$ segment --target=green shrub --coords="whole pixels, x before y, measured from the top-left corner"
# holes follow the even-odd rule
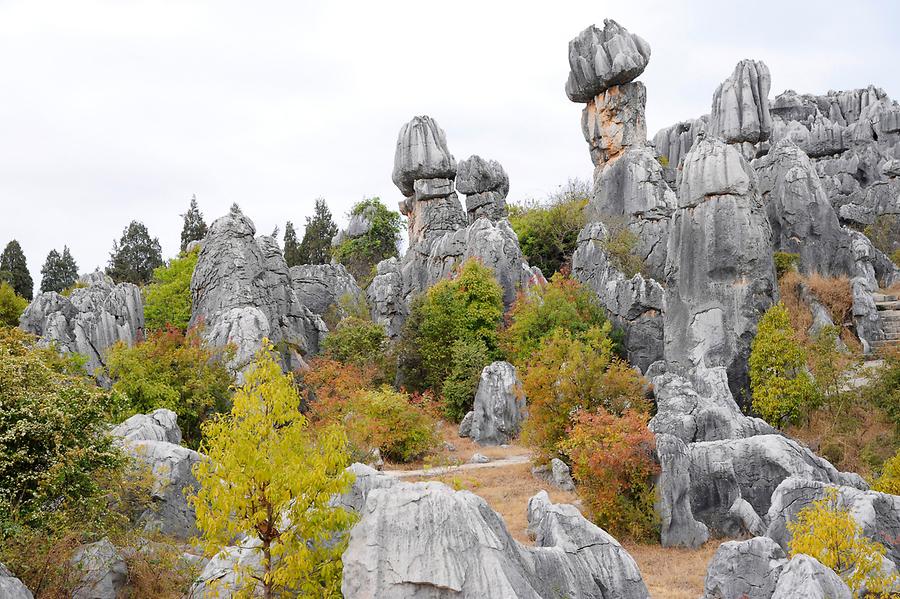
[[[359,447],[378,448],[385,459],[400,462],[408,462],[422,457],[434,450],[439,442],[435,420],[421,409],[411,403],[408,395],[385,386],[379,389],[364,392],[351,402],[351,415],[345,420],[349,438]]]
[[[117,409],[120,420],[135,413],[145,413],[161,407],[175,411],[186,444],[194,449],[199,445],[201,424],[212,415],[228,410],[232,377],[224,364],[230,355],[230,349],[214,350],[205,346],[198,331],[192,328],[186,335],[174,327],[163,331],[150,332],[146,341],[130,347],[120,342],[110,349],[107,359],[108,374],[113,381],[112,390],[119,402]]]
[[[400,214],[389,210],[382,204],[379,198],[375,197],[358,202],[351,210],[351,216],[367,214],[371,224],[370,229],[363,235],[345,240],[332,250],[332,256],[350,271],[362,287],[366,287],[372,278],[375,265],[380,261],[397,255],[402,221]]]
[[[624,218],[603,217],[603,222],[607,230],[607,237],[600,244],[609,255],[613,266],[629,278],[643,271],[645,267],[643,259],[635,253],[639,240],[637,236],[629,227]]]
[[[392,384],[395,374],[396,362],[390,350],[390,345],[383,326],[368,319],[355,316],[350,316],[340,321],[334,329],[326,337],[322,345],[322,353],[324,357],[346,364],[371,365],[378,374],[376,376],[379,381]]]
[[[169,261],[168,265],[160,266],[154,270],[151,283],[144,289],[144,303],[145,325],[148,330],[161,330],[171,326],[183,331],[187,329],[191,316],[192,299],[190,287],[190,283],[200,250],[199,246],[192,251]]]
[[[891,259],[893,263],[899,267],[900,267],[900,249],[898,249],[890,254]]]
[[[459,421],[473,408],[474,398],[480,379],[481,372],[490,362],[485,344],[479,340],[472,343],[461,340],[455,342],[452,348],[451,355],[452,369],[443,384],[443,403],[444,415],[452,421]]]
[[[14,327],[18,325],[20,317],[29,304],[27,300],[17,295],[10,284],[5,281],[0,281],[0,326]]]
[[[510,223],[518,237],[521,249],[531,265],[538,266],[547,277],[557,272],[569,261],[576,246],[578,234],[587,222],[585,211],[590,195],[590,187],[588,183],[572,179],[566,187],[543,203],[533,201],[510,206]]]
[[[864,228],[864,233],[872,242],[875,247],[890,257],[896,252],[900,252],[900,215],[894,214],[883,214],[876,217],[874,223]]]
[[[749,362],[752,403],[754,410],[773,426],[783,426],[788,423],[797,423],[817,405],[818,394],[812,378],[806,370],[807,354],[794,335],[787,309],[780,302],[766,311],[759,323],[758,330],[752,344]]]
[[[508,327],[501,333],[502,346],[510,360],[518,366],[524,366],[546,337],[559,328],[579,337],[593,327],[602,327],[607,321],[606,314],[595,293],[577,281],[560,273],[555,273],[546,285],[534,287],[519,295],[508,315]]]
[[[774,261],[776,269],[777,278],[781,278],[785,273],[792,271],[796,271],[800,262],[800,254],[782,252],[774,252]]]
[[[411,317],[406,322],[405,341],[402,346],[410,353],[401,356],[401,378],[412,390],[430,388],[437,393],[442,393],[444,383],[456,367],[458,380],[473,366],[454,365],[454,350],[458,342],[469,345],[483,345],[487,362],[499,359],[500,355],[498,330],[503,314],[502,290],[490,269],[474,259],[469,259],[448,279],[442,280],[430,288],[421,300],[414,303]],[[463,358],[463,352],[457,351],[457,357]],[[449,412],[455,413],[458,408],[450,408]],[[472,355],[466,354],[468,361]]]

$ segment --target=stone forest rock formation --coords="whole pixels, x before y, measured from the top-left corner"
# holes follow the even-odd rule
[[[514,366],[508,362],[500,361],[488,365],[483,369],[475,397],[473,410],[467,416],[467,427],[460,431],[481,445],[499,445],[508,443],[518,437],[522,422],[526,415],[526,398]]]

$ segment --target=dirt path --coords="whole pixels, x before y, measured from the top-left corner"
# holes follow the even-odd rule
[[[463,463],[456,465],[417,469],[418,470],[383,470],[384,474],[400,478],[419,477],[437,477],[461,471],[489,468],[501,468],[518,465],[531,463],[531,455],[515,455],[507,458],[503,458],[484,463]]]

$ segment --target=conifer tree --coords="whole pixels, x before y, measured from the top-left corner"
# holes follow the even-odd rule
[[[41,270],[41,292],[53,291],[60,292],[74,285],[78,278],[78,267],[67,246],[65,246],[62,255],[53,248],[49,253]]]
[[[183,228],[181,234],[181,244],[180,248],[181,252],[186,251],[187,245],[192,241],[199,241],[203,239],[207,232],[208,228],[199,209],[197,204],[196,195],[193,195],[190,202],[189,210],[183,216]]]
[[[114,241],[107,272],[116,282],[128,282],[140,285],[146,283],[151,279],[154,269],[163,264],[160,244],[157,238],[151,238],[145,225],[138,221],[132,221],[128,227],[124,230],[121,238],[118,242]]]
[[[0,279],[7,281],[12,287],[16,294],[30,301],[33,299],[33,282],[27,266],[26,258],[18,241],[14,239],[8,243],[0,256]]]
[[[332,215],[324,199],[320,198],[315,201],[315,209],[313,217],[306,217],[306,226],[303,238],[299,246],[299,259],[301,264],[323,264],[329,262],[330,256],[331,241],[338,231],[337,225],[333,221]]]
[[[294,227],[291,221],[287,221],[285,226],[284,241],[284,257],[289,268],[302,263],[300,254],[300,250]]]

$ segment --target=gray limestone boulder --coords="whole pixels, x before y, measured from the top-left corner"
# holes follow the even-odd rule
[[[892,178],[896,178],[900,177],[900,159],[890,159],[882,164],[880,168],[882,173],[885,177]]]
[[[224,547],[208,561],[191,587],[188,597],[202,599],[221,597],[231,597],[239,590],[246,589],[253,585],[252,597],[262,597],[262,590],[256,582],[245,578],[240,572],[248,572],[261,575],[263,571],[262,560],[261,541],[253,537],[247,537],[237,545]]]
[[[773,125],[769,107],[768,95],[771,84],[771,78],[768,68],[763,62],[745,59],[739,62],[731,75],[716,90],[713,97],[710,121],[710,134],[723,138],[728,143],[738,143],[747,142],[753,144],[767,140],[771,134]]]
[[[677,178],[676,174],[680,171],[685,157],[692,147],[699,133],[708,130],[708,116],[704,116],[697,119],[689,119],[659,130],[654,136],[652,142],[663,167],[666,180],[673,189]]]
[[[408,308],[404,295],[404,285],[400,262],[397,258],[392,258],[379,262],[376,266],[376,274],[366,291],[367,300],[370,307],[370,314],[374,322],[383,325],[388,336],[393,339],[399,336],[402,330],[403,323],[408,313]]]
[[[354,463],[348,468],[354,475],[354,481],[349,490],[342,495],[333,499],[332,504],[341,506],[348,510],[358,512],[362,511],[370,492],[375,489],[388,488],[392,487],[399,482],[398,478],[386,474],[364,464]]]
[[[342,594],[347,599],[375,598],[379,599],[461,597],[598,597],[647,598],[648,594],[634,562],[614,539],[584,519],[574,507],[553,505],[540,494],[529,503],[529,524],[537,539],[536,548],[525,547],[512,538],[501,519],[480,497],[465,491],[454,491],[438,482],[416,483],[398,482],[391,486],[370,491],[357,523],[350,532],[349,544],[343,556]]]
[[[65,353],[80,354],[86,357],[85,369],[90,373],[105,366],[106,352],[116,342],[121,341],[130,346],[144,337],[143,301],[140,288],[130,283],[113,284],[112,279],[101,272],[81,277],[80,282],[87,286],[75,288],[67,298],[56,292],[45,292],[37,295],[20,317],[20,328],[41,338],[42,344],[54,346],[58,351]]]
[[[782,481],[772,494],[771,503],[765,518],[767,525],[766,535],[772,538],[784,548],[789,546],[791,536],[787,528],[787,523],[795,519],[799,511],[813,502],[823,498],[829,489],[836,489],[838,493],[838,505],[849,510],[865,536],[883,544],[888,550],[887,557],[900,566],[900,496],[868,490],[864,483],[852,486],[834,481],[812,480],[808,478],[790,477]]]
[[[318,264],[314,265],[299,265],[289,268],[291,284],[299,302],[316,315],[323,316],[332,308],[337,310],[339,316],[344,316],[343,303],[355,304],[365,301],[365,295],[356,282],[352,274],[341,264]]]
[[[678,194],[678,206],[670,222],[666,266],[665,361],[687,369],[701,365],[707,368],[725,366],[732,393],[743,400],[749,387],[747,369],[750,347],[759,318],[773,303],[777,291],[770,226],[766,212],[758,193],[755,173],[738,151],[719,140],[704,137],[696,143],[686,158]]]
[[[566,93],[571,101],[585,103],[606,89],[632,81],[642,73],[649,61],[651,52],[649,44],[639,36],[632,34],[613,20],[605,18],[603,29],[592,25],[580,33],[577,37],[570,41],[568,55],[570,71],[566,85]]]
[[[526,399],[514,366],[508,362],[500,361],[488,365],[482,371],[474,401],[473,415],[468,436],[481,445],[499,445],[506,444],[518,437],[522,423],[526,415]]]
[[[168,442],[176,445],[181,443],[182,434],[177,422],[177,415],[173,411],[161,408],[147,414],[135,414],[111,430],[111,435],[125,442],[143,440]]]
[[[412,196],[414,192],[414,181],[421,179],[454,179],[457,168],[455,159],[449,152],[444,131],[440,127],[430,116],[416,116],[402,127],[397,140],[392,179],[404,196]]]
[[[0,562],[0,597],[7,599],[34,599],[32,592]]]
[[[571,492],[575,490],[575,486],[569,466],[564,462],[558,458],[553,458],[548,464],[532,468],[532,475],[553,485],[562,490]]]
[[[128,579],[128,567],[124,558],[106,537],[99,541],[78,548],[74,553],[71,562],[78,581],[72,595],[73,599],[116,599],[124,588]]]
[[[591,289],[597,294],[601,304],[606,308],[613,323],[624,331],[623,345],[626,351],[628,362],[645,372],[650,365],[662,358],[664,349],[663,314],[665,307],[665,291],[660,283],[639,273],[629,278],[619,270],[604,245],[610,236],[607,228],[599,221],[588,225],[579,233],[576,249],[572,258],[572,276]]]
[[[588,101],[582,112],[581,126],[584,137],[589,146],[592,160],[595,166],[599,168],[614,161],[630,148],[643,146],[647,140],[645,117],[646,89],[642,82],[632,82],[612,87],[599,93]]]
[[[468,411],[465,415],[461,421],[459,427],[458,432],[458,436],[462,438],[466,438],[471,436],[472,428],[473,423],[475,415],[474,411]]]
[[[834,209],[827,197],[812,162],[800,148],[789,140],[782,140],[774,145],[766,156],[753,163],[759,179],[759,187],[772,230],[775,251],[800,254],[800,271],[806,274],[819,273],[828,276],[847,276],[853,272],[853,259],[849,237],[840,224]]]
[[[705,543],[709,538],[709,530],[706,525],[694,518],[691,505],[690,454],[685,443],[675,436],[664,434],[656,434],[656,450],[661,469],[657,482],[658,495],[656,505],[656,511],[660,518],[661,544],[665,547],[683,547],[694,549]]]
[[[509,181],[508,176],[500,163],[493,160],[485,160],[476,154],[459,163],[456,178],[456,186],[458,191],[466,195],[466,210],[470,224],[482,216],[492,220],[496,220],[507,217],[506,197],[509,190]]]
[[[823,565],[816,559],[807,555],[800,554],[793,557],[782,569],[776,587],[771,595],[771,599],[851,599],[852,593],[844,581],[832,570]]]
[[[729,541],[721,544],[709,564],[705,581],[703,599],[770,599],[774,591],[782,570],[788,563],[785,551],[769,537],[755,537],[744,541]]]
[[[377,206],[368,206],[358,213],[351,214],[346,228],[339,231],[331,240],[331,244],[334,248],[347,240],[363,236],[371,229],[373,216],[377,210]]]
[[[204,323],[204,335],[211,345],[220,347],[232,342],[237,349],[229,367],[238,372],[247,367],[265,337],[277,347],[284,370],[292,370],[303,364],[303,357],[317,354],[320,340],[327,330],[321,318],[301,303],[292,285],[289,269],[275,240],[266,236],[256,237],[254,224],[234,206],[229,214],[214,221],[208,231],[191,280],[192,306],[191,326]]]

